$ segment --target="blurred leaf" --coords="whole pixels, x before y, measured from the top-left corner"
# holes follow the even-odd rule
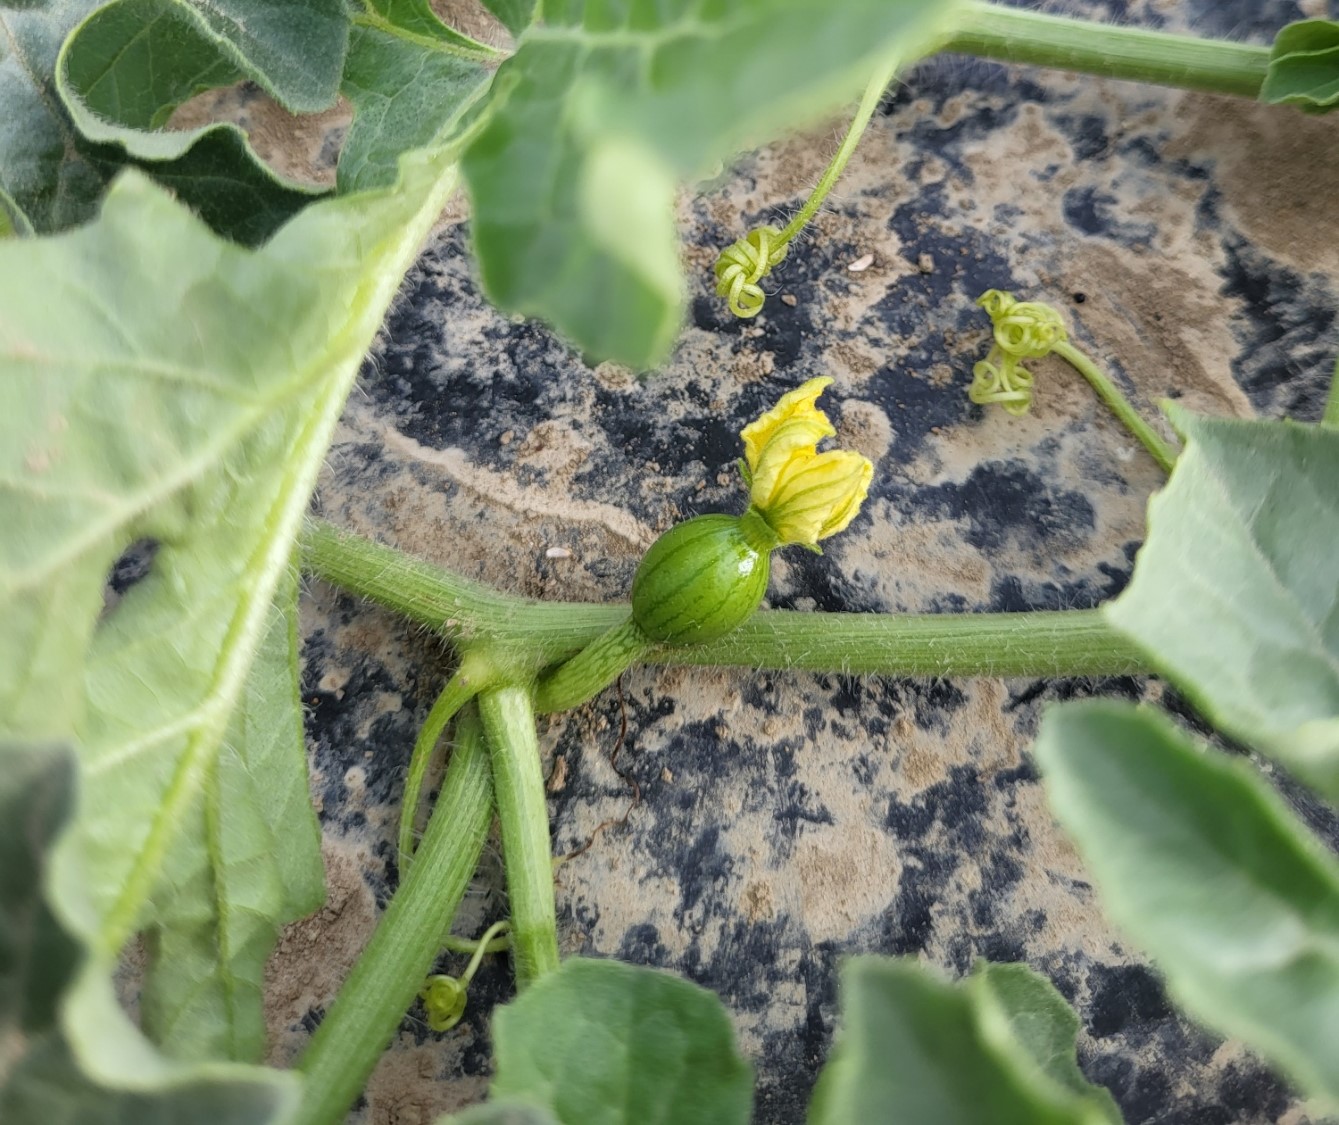
[[[24,214],[13,200],[4,192],[0,190],[0,238],[32,234],[31,225]]]
[[[0,120],[0,191],[37,231],[63,229],[89,218],[107,180],[118,165],[113,155],[83,141],[63,108],[54,81],[57,54],[68,32],[103,0],[0,0]]]
[[[338,187],[342,194],[392,183],[396,176],[396,160],[401,153],[447,136],[487,88],[493,73],[471,52],[473,44],[442,24],[426,4],[412,0],[367,0],[367,10],[355,18],[341,91],[355,107],[355,116],[341,152],[338,170]]]
[[[559,1125],[558,1121],[545,1109],[511,1101],[491,1101],[485,1104],[473,1107],[454,1115],[439,1119],[437,1125]]]
[[[1112,919],[1145,948],[1166,975],[1172,995],[1193,1015],[1223,1033],[1240,1037],[1334,1109],[1339,1107],[1339,888],[1339,863],[1297,820],[1251,767],[1194,743],[1160,714],[1108,702],[1060,706],[1047,713],[1036,748],[1054,811],[1078,845]]]
[[[912,960],[859,957],[848,962],[842,971],[842,1024],[834,1051],[821,1076],[809,1114],[810,1125],[849,1125],[854,1122],[902,1122],[913,1125],[1107,1125],[1120,1120],[1109,1093],[1084,1081],[1073,1058],[1078,1021],[1049,983],[1023,966],[989,966],[965,983],[951,985]]]
[[[482,0],[483,5],[514,35],[519,35],[533,22],[536,0]]]
[[[617,0],[598,5],[554,0],[543,8],[543,21],[522,33],[517,54],[499,69],[491,121],[463,161],[473,199],[473,232],[488,295],[502,307],[549,320],[586,352],[646,369],[666,356],[680,324],[685,296],[671,208],[676,184],[762,136],[802,125],[850,98],[891,57],[916,58],[953,22],[955,4],[946,0],[778,0],[767,5],[735,0],[704,6],[692,0],[672,0],[652,6]]]
[[[325,900],[320,831],[310,799],[298,682],[297,576],[291,569],[284,577],[261,644],[207,784],[200,793],[178,846],[169,856],[153,904],[155,923],[147,940],[151,954],[141,1001],[146,1030],[173,1057],[260,1060],[267,1040],[263,1006],[265,966],[282,925],[312,912]]]
[[[87,877],[92,902],[71,917],[103,957],[113,956],[136,929],[154,923],[151,901],[209,904],[220,915],[278,901],[272,881],[223,835],[287,808],[295,797],[292,727],[271,747],[247,739],[232,762],[222,748],[288,567],[294,539],[346,395],[388,305],[455,182],[452,149],[406,156],[397,189],[324,202],[307,209],[257,253],[224,242],[143,176],[131,173],[116,182],[97,222],[58,237],[0,241],[0,519],[10,531],[0,539],[0,717],[20,739],[72,739],[79,751],[87,801],[56,862],[59,891]],[[277,858],[286,912],[298,908],[310,853],[309,812],[276,839],[288,852]],[[158,543],[151,571],[104,614],[103,579],[126,546],[145,539]],[[186,889],[170,882],[202,852],[224,857],[207,885]]]
[[[1034,1065],[1037,1073],[1075,1097],[1091,1103],[1110,1122],[1121,1122],[1120,1111],[1107,1089],[1088,1082],[1077,1065],[1076,1044],[1081,1021],[1049,980],[1022,964],[979,963],[967,987],[976,1010],[978,1026],[984,1041],[1001,1057],[1006,1057],[1021,1070]]]
[[[1272,104],[1290,104],[1318,112],[1332,109],[1339,104],[1339,22],[1322,19],[1296,21],[1284,27],[1276,37],[1267,74],[1261,90],[1260,101]]]
[[[108,979],[95,969],[83,969],[82,992],[99,996],[97,1019],[91,1018],[90,1006],[75,1005],[83,1013],[73,1041],[62,1027],[65,994],[89,959],[47,906],[41,893],[49,848],[72,812],[76,766],[69,751],[30,746],[0,745],[0,1041],[5,1047],[0,1072],[0,1119],[8,1125],[264,1125],[281,1120],[296,1102],[296,1082],[290,1074],[217,1064],[189,1069],[168,1063],[154,1052],[116,1006]]]
[[[1148,539],[1138,556],[1131,586],[1105,610],[1109,620],[1148,654],[1149,661],[1226,733],[1276,756],[1331,797],[1339,797],[1339,551],[1339,432],[1287,422],[1208,420],[1174,408],[1170,417],[1189,440],[1167,487],[1150,502]]]
[[[738,1054],[730,1021],[721,1003],[712,993],[665,973],[615,962],[576,958],[542,978],[494,1016],[495,1070],[491,1095],[547,1108],[561,1125],[746,1125],[752,1101],[752,1069]]]

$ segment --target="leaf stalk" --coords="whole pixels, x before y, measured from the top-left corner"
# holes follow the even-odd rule
[[[1130,27],[1123,27],[1009,7],[980,0],[971,0],[963,5],[960,25],[940,47],[942,51],[973,55],[1005,62],[1034,65],[1105,77],[1258,99],[1270,65],[1270,48]]]
[[[410,870],[396,891],[369,942],[302,1056],[298,1067],[305,1074],[304,1095],[293,1125],[338,1125],[354,1103],[429,971],[479,862],[492,814],[490,770],[475,708],[466,708],[458,725],[458,737],[439,797]]]
[[[532,701],[532,690],[529,686],[507,685],[482,691],[478,701],[490,756],[508,890],[513,962],[518,989],[523,989],[558,966],[553,868],[548,811]]]

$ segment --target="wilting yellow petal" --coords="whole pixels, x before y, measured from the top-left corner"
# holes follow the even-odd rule
[[[797,441],[800,433],[806,434],[808,443],[814,446],[821,439],[835,434],[835,429],[824,413],[815,407],[816,400],[833,381],[832,377],[817,377],[784,395],[773,408],[745,427],[741,434],[745,447],[745,460],[750,470],[756,475],[765,449],[782,426],[790,425],[788,441]]]

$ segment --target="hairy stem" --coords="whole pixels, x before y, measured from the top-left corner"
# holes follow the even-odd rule
[[[398,839],[399,863],[402,876],[408,873],[414,850],[414,827],[421,798],[423,782],[435,748],[449,722],[464,705],[488,684],[495,682],[496,670],[492,662],[474,650],[464,650],[459,667],[440,693],[417,736],[412,753],[401,806]]]
[[[539,681],[534,702],[536,711],[542,713],[564,711],[577,706],[601,692],[654,646],[633,620],[629,619],[611,629]]]
[[[530,687],[510,685],[484,690],[478,699],[489,749],[507,881],[514,971],[519,990],[558,966],[552,854],[548,813]]]
[[[1086,379],[1100,398],[1118,419],[1144,446],[1165,472],[1170,473],[1175,463],[1177,454],[1171,447],[1136,410],[1107,374],[1083,353],[1068,342],[1054,344],[1053,353],[1066,361]]]
[[[305,1076],[304,1093],[294,1125],[337,1125],[344,1120],[419,989],[436,956],[480,858],[492,813],[489,765],[477,717],[470,707],[461,717],[457,742],[439,797],[419,847],[413,868],[397,889],[370,940],[308,1046],[298,1066]]]
[[[896,73],[897,63],[893,62],[883,67],[875,74],[866,88],[861,101],[837,151],[816,186],[800,209],[781,232],[780,239],[784,244],[792,241],[816,214],[847,166],[884,94]]]
[[[1150,670],[1147,661],[1094,610],[997,614],[869,614],[760,611],[722,640],[690,648],[652,649],[641,660],[652,663],[917,676],[1086,676],[1127,674]],[[438,631],[457,644],[487,640],[494,648],[529,658],[535,672],[573,657],[604,632],[628,619],[628,605],[546,603],[506,596],[407,555],[320,522],[309,523],[302,542],[302,567],[308,572]]]
[[[942,46],[941,50],[1126,80],[1258,98],[1270,61],[1270,48],[1143,29],[1116,26],[973,0],[965,6],[959,27]]]

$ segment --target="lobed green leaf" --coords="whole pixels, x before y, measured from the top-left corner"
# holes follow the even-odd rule
[[[61,103],[54,81],[57,56],[64,38],[102,0],[0,0],[0,104],[5,110],[0,119],[0,208],[38,232],[62,229],[87,219],[117,163],[114,155],[84,141]]]
[[[121,0],[101,8],[99,0],[0,0],[0,128],[0,196],[9,200],[4,210],[23,215],[22,225],[43,233],[60,230],[91,219],[109,180],[128,162],[148,167],[218,230],[251,245],[261,241],[321,193],[279,178],[254,156],[242,132],[231,125],[184,132],[152,132],[178,104],[198,90],[248,77],[257,80],[294,108],[312,108],[333,102],[342,65],[348,18],[339,0],[305,0],[295,5],[273,5],[247,0],[227,0],[222,4],[190,4],[177,0]]]
[[[1339,877],[1339,864],[1248,765],[1211,751],[1187,737],[1161,714],[1109,702],[1067,705],[1047,712],[1036,749],[1054,811],[1079,846],[1113,920],[1147,950],[1167,977],[1171,994],[1194,1016],[1222,1032],[1242,1038],[1332,1108],[1339,1108]]]
[[[281,1120],[297,1101],[295,1078],[271,1071],[222,1065],[186,1068],[156,1055],[116,1005],[108,978],[87,970],[88,956],[45,903],[42,889],[51,847],[73,811],[76,765],[68,749],[0,744],[0,1040],[5,1046],[0,1072],[0,1119],[11,1125],[264,1125]],[[70,989],[87,994],[83,1005],[66,1004]]]
[[[343,0],[291,0],[282,4],[253,0],[116,0],[95,10],[76,30],[64,50],[64,78],[89,109],[133,129],[158,129],[175,107],[195,93],[250,78],[291,112],[312,112],[330,107],[338,92],[348,39],[349,13]]]
[[[868,1121],[933,1122],[938,1125],[1108,1125],[1121,1119],[1108,1092],[1085,1082],[1075,1060],[1076,1017],[1048,981],[1021,965],[983,966],[966,982],[951,985],[914,961],[861,956],[847,963],[842,972],[842,1026],[833,1053],[821,1075],[809,1116],[810,1125],[840,1125]]]
[[[554,0],[543,8],[543,20],[522,32],[517,52],[498,72],[491,122],[466,155],[464,166],[473,199],[473,230],[485,285],[492,300],[506,308],[548,320],[585,351],[645,369],[665,357],[681,323],[684,295],[671,207],[675,186],[758,136],[802,124],[848,98],[893,56],[910,59],[928,50],[953,21],[956,4],[942,0],[855,0],[835,6],[823,0],[729,1],[673,0],[653,6],[625,0],[596,4]]]
[[[496,1065],[491,1095],[544,1109],[561,1125],[742,1125],[749,1120],[752,1098],[752,1071],[737,1051],[729,1019],[719,1000],[712,993],[665,973],[615,962],[576,958],[541,978],[493,1018]]]
[[[1339,105],[1339,22],[1323,19],[1307,19],[1287,25],[1278,34],[1272,47],[1269,66],[1259,99],[1270,104],[1291,104],[1316,112],[1328,111]]]
[[[1104,610],[1110,622],[1143,649],[1154,666],[1189,697],[1221,730],[1278,758],[1331,797],[1339,797],[1339,556],[1332,548],[1339,539],[1339,431],[1287,422],[1209,420],[1174,408],[1171,419],[1189,440],[1167,487],[1149,504],[1149,533],[1127,590]]]

